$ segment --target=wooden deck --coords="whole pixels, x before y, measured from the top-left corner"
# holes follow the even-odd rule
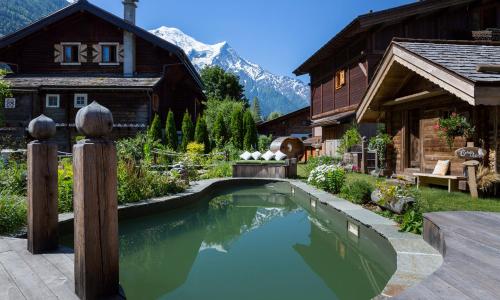
[[[27,240],[0,237],[0,299],[41,299],[45,300],[52,299],[78,299],[74,292],[74,256],[71,250],[61,248],[58,252],[49,254],[33,255],[27,251]]]
[[[499,299],[500,291],[500,214],[480,212],[438,212],[425,215],[424,238],[444,256],[444,262],[440,269],[419,284],[407,290],[394,299]]]

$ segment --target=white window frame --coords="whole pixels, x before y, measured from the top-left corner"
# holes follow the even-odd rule
[[[116,66],[120,65],[119,58],[119,49],[120,43],[114,42],[100,42],[99,45],[99,50],[101,54],[101,60],[99,63],[99,65],[104,66]],[[102,62],[103,56],[103,46],[115,46],[116,52],[116,62],[106,63],[107,62]]]
[[[16,98],[13,97],[9,97],[4,99],[4,109],[15,109],[16,107]],[[13,107],[8,107],[7,104],[8,101],[12,101],[13,103]]]
[[[62,60],[61,65],[68,66],[80,66],[81,64],[80,57],[81,47],[81,43],[79,42],[63,42],[62,44],[61,42],[62,50]],[[78,57],[77,55],[78,62],[64,62],[65,56],[64,46],[78,46]]]
[[[46,107],[49,108],[59,108],[60,106],[60,95],[58,94],[47,94],[46,97]],[[50,105],[49,100],[50,97],[56,97],[57,101],[57,105],[56,106]]]
[[[88,94],[83,94],[79,93],[81,94],[75,94],[74,97],[74,108],[81,108],[87,106],[88,102]],[[78,101],[78,97],[83,97],[85,102],[83,103],[85,104],[78,104],[77,99]]]

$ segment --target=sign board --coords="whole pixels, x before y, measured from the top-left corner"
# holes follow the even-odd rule
[[[12,109],[16,108],[16,99],[14,98],[6,98],[4,102],[4,108],[7,109]]]
[[[459,158],[465,159],[468,160],[479,160],[484,158],[486,154],[486,150],[476,147],[465,147],[457,150],[456,149],[455,155]]]

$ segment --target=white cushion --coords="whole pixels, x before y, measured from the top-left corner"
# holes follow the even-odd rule
[[[243,160],[247,161],[251,159],[252,158],[252,154],[250,152],[246,151],[244,153],[240,155],[240,158]]]
[[[436,165],[432,174],[434,175],[445,176],[448,172],[448,171],[450,164],[450,160],[439,160]]]
[[[268,150],[265,154],[262,155],[262,158],[267,161],[269,161],[273,159],[275,155],[272,151]]]
[[[255,160],[259,160],[260,159],[262,155],[259,151],[256,151],[251,154],[253,159]]]
[[[283,160],[287,158],[287,155],[280,151],[277,151],[275,154],[275,160],[279,161]]]

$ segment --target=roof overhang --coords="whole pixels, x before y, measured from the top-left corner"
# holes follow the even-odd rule
[[[346,111],[348,112],[344,112],[336,114],[332,116],[324,117],[325,118],[317,119],[312,121],[312,126],[326,126],[337,125],[342,124],[349,120],[351,120],[351,118],[355,116],[355,111]]]
[[[391,81],[402,81],[403,79],[399,76],[394,76],[394,72],[399,69],[403,68],[408,72],[412,72],[424,78],[439,87],[442,91],[425,91],[414,95],[410,95],[411,100],[420,100],[441,94],[445,92],[451,94],[473,106],[480,105],[500,105],[500,84],[490,84],[484,86],[460,75],[442,66],[413,53],[393,42],[387,51],[373,78],[367,91],[356,113],[356,120],[359,122],[372,122],[377,120],[383,109],[382,102],[399,100],[393,99],[384,94],[383,89],[390,89],[389,85]],[[410,99],[402,99],[406,101],[410,101]]]

